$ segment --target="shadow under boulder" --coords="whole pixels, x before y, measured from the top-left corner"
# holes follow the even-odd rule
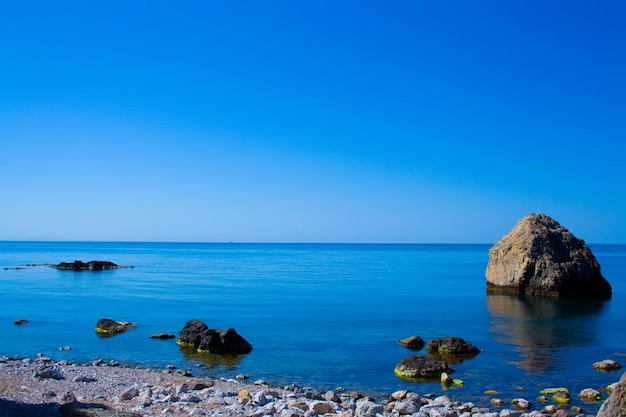
[[[183,347],[196,349],[198,353],[223,354],[229,353],[242,354],[248,354],[253,348],[251,344],[236,332],[232,327],[225,330],[215,329],[211,329],[203,322],[199,320],[193,319],[187,322],[184,327],[179,333],[179,337],[177,340],[177,344]]]

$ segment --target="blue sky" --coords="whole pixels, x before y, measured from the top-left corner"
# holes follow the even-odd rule
[[[306,242],[495,242],[526,214],[539,211],[551,216],[589,243],[626,243],[626,3],[619,1],[277,1],[216,1],[4,2],[0,7],[0,195],[0,240],[268,241]]]

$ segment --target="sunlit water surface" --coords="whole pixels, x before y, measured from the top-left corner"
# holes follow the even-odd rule
[[[602,373],[591,369],[594,362],[608,358],[626,363],[626,245],[590,245],[614,290],[610,301],[537,299],[486,295],[484,274],[490,245],[224,244],[56,242],[0,242],[0,355],[35,356],[38,352],[58,360],[85,362],[100,359],[157,367],[172,364],[198,375],[233,377],[240,374],[282,385],[293,383],[327,389],[339,387],[376,394],[408,389],[421,393],[447,394],[453,398],[487,406],[490,399],[483,391],[494,388],[505,401],[521,396],[534,402],[544,387],[566,386],[572,394],[572,404],[581,406],[587,414],[596,411],[599,405],[581,403],[576,394],[584,388],[601,389],[620,378],[621,373]],[[394,376],[393,368],[402,358],[414,353],[396,344],[396,340],[417,334],[425,340],[446,336],[460,336],[483,350],[480,356],[453,366],[466,385],[445,390],[438,382],[418,383],[404,381]],[[192,354],[182,351],[174,341],[150,340],[150,335],[163,332],[176,333],[193,317],[215,328],[233,327],[255,347],[249,355],[234,357]],[[60,271],[46,266],[25,266],[76,260],[106,260],[135,268],[93,272]],[[140,327],[110,338],[99,338],[93,329],[99,318],[136,322]],[[16,327],[13,321],[27,318],[28,324]],[[70,345],[71,351],[59,351],[59,347]]]

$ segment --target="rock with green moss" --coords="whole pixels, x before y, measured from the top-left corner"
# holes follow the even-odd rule
[[[137,328],[138,326],[134,323],[122,321],[120,322],[111,319],[105,318],[101,318],[97,323],[95,327],[95,331],[100,335],[109,336],[115,335],[126,331],[132,328]]]
[[[560,405],[569,405],[571,401],[571,398],[569,393],[564,391],[557,391],[552,397],[555,402]]]
[[[599,401],[603,398],[600,392],[594,389],[590,388],[585,388],[587,389],[583,389],[579,394],[579,396],[583,401],[590,402],[594,402]]]
[[[622,365],[616,361],[611,359],[607,359],[600,361],[593,364],[593,368],[599,371],[609,372],[613,372],[618,370],[622,368]]]
[[[547,388],[540,391],[541,394],[548,395],[553,395],[557,393],[558,392],[564,392],[569,393],[569,391],[568,389],[563,387],[558,387],[560,388]]]
[[[394,370],[395,375],[403,379],[414,381],[418,382],[422,380],[435,380],[440,379],[442,373],[454,373],[453,369],[449,367],[447,363],[428,355],[419,355],[415,356],[408,356],[401,360],[396,366]]]

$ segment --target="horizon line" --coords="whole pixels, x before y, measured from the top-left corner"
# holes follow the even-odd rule
[[[0,239],[0,242],[19,242],[24,243],[28,242],[35,243],[146,243],[169,244],[286,244],[298,244],[343,245],[493,245],[498,242],[470,242],[466,241],[456,242],[380,242],[373,241],[369,242],[361,242],[339,241],[335,242],[329,241],[216,241],[197,241],[175,240],[170,241],[160,240],[151,241],[149,240],[79,240],[57,240],[37,239],[33,240],[27,239]],[[626,242],[584,242],[588,245],[626,245]]]

